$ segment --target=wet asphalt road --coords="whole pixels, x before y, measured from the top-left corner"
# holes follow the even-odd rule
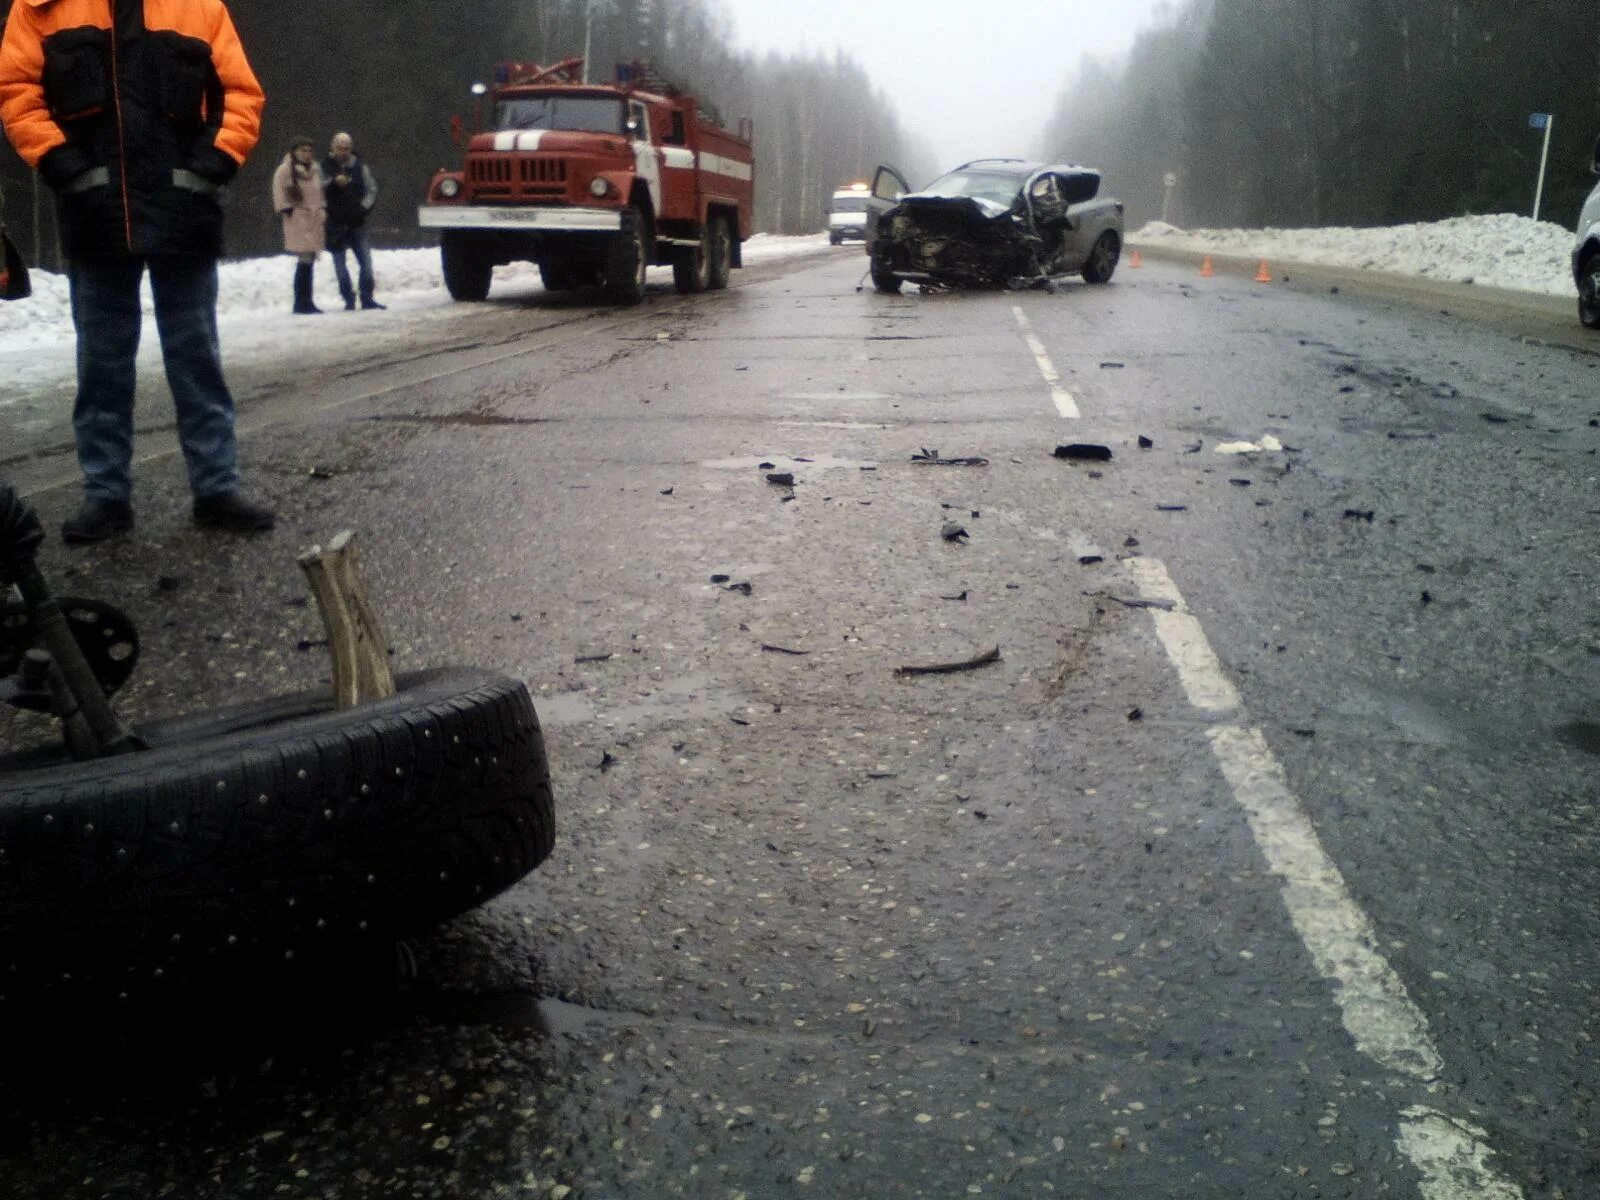
[[[70,591],[117,597],[141,620],[147,659],[125,709],[136,717],[314,684],[327,674],[292,558],[303,546],[354,526],[402,661],[490,665],[529,680],[550,743],[560,825],[556,855],[515,890],[416,946],[416,980],[397,989],[379,968],[206,1031],[130,1031],[137,1050],[7,1082],[0,1192],[37,1197],[958,1197],[1600,1196],[1595,753],[1600,752],[1599,359],[1429,311],[1158,266],[1056,294],[858,295],[859,253],[844,252],[693,301],[658,289],[640,312],[595,314],[503,343],[479,366],[439,357],[383,368],[381,385],[255,405],[245,457],[284,519],[273,536],[240,544],[189,531],[172,458],[142,464],[140,530],[122,545],[46,558]],[[1260,732],[1438,1056],[1424,1079],[1359,1045],[1315,933],[1304,938],[1209,733],[1223,721]],[[1134,555],[1163,564],[1238,696],[1224,718],[1198,707],[1163,644]],[[1422,1106],[1478,1130],[1499,1194],[1406,1153],[1403,1114]],[[529,299],[461,310],[461,320],[539,326],[574,304]],[[967,659],[997,645],[1002,661],[965,673],[903,678],[896,667]],[[1019,309],[1081,416],[1065,418],[1024,335]],[[1062,462],[1050,451],[1079,440],[1109,446],[1109,463]],[[1268,435],[1285,449],[1232,457],[1215,446]],[[74,501],[69,488],[35,495],[52,525]],[[84,1031],[45,1027],[32,1040],[67,1050]],[[917,465],[924,449],[987,466]]]

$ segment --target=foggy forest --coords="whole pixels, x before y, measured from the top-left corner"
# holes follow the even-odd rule
[[[1051,112],[1034,146],[1040,156],[1097,165],[1129,208],[1129,228],[1162,214],[1188,225],[1382,224],[1529,208],[1542,140],[1527,120],[1533,111],[1556,114],[1545,213],[1566,221],[1591,183],[1587,168],[1600,121],[1600,29],[1590,4],[1564,0],[1526,0],[1516,5],[1455,0],[1180,0],[1139,36],[1125,60],[1077,59],[1064,47],[1059,95],[1018,98],[1018,109]],[[232,187],[229,254],[257,254],[278,249],[278,225],[267,199],[269,176],[295,134],[306,133],[323,146],[335,130],[349,130],[379,178],[381,197],[372,227],[380,245],[423,244],[414,210],[434,169],[459,162],[450,117],[473,119],[470,86],[506,59],[548,62],[585,53],[602,79],[620,62],[647,60],[730,124],[748,115],[757,134],[757,229],[788,234],[817,231],[833,188],[890,161],[917,186],[944,168],[851,53],[759,55],[735,48],[728,21],[713,0],[387,0],[379,4],[294,0],[231,0],[231,10],[268,97],[262,143]],[[32,262],[57,266],[52,199],[7,147],[0,162],[8,226]]]
[[[1535,112],[1555,115],[1542,217],[1569,224],[1594,181],[1588,169],[1600,123],[1600,20],[1590,0],[1183,0],[1137,39],[1125,62],[1083,61],[1064,88],[1036,151],[1099,165],[1130,208],[1130,228],[1162,213],[1165,174],[1177,175],[1169,218],[1181,226],[1280,227],[1393,224],[1488,212],[1530,213],[1544,138],[1528,120]]]

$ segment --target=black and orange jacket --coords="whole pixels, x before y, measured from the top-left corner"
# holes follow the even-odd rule
[[[0,47],[0,122],[15,149],[57,191],[64,246],[68,257],[160,254],[221,255],[222,215],[219,193],[257,143],[264,97],[222,0],[14,0]]]

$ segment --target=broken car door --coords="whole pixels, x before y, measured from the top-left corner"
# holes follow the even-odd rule
[[[889,166],[880,166],[875,173],[867,202],[867,215],[865,245],[867,254],[871,254],[876,240],[878,222],[882,215],[899,202],[901,198],[911,190],[900,173]]]

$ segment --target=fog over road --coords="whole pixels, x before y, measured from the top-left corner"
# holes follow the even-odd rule
[[[75,593],[117,599],[141,622],[145,660],[125,707],[135,717],[315,684],[327,674],[293,555],[344,526],[359,529],[374,591],[402,663],[482,663],[529,680],[551,750],[559,830],[553,858],[511,892],[415,946],[416,979],[397,991],[383,974],[317,991],[298,1013],[214,1014],[225,1039],[167,1033],[176,1063],[156,1072],[114,1061],[8,1081],[0,1194],[12,1196],[1127,1197],[1581,1197],[1600,1193],[1595,754],[1600,753],[1599,358],[1424,308],[1157,265],[1057,291],[883,296],[855,290],[865,259],[844,249],[687,299],[659,289],[635,312],[542,295],[462,307],[451,352],[325,375],[247,406],[246,466],[283,519],[268,539],[228,543],[191,532],[173,457],[142,463],[140,529],[121,545],[45,558]],[[52,528],[76,498],[48,456],[23,468]],[[905,675],[898,669],[970,661],[997,646],[1000,660],[953,673]],[[1056,458],[1069,442],[1108,447],[1109,462]]]

